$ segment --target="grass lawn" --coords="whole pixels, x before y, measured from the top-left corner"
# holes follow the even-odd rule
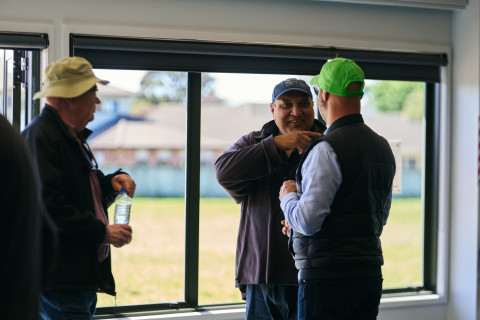
[[[423,219],[421,202],[421,198],[394,198],[391,209],[388,221],[384,228],[383,233],[381,237],[385,263],[382,270],[383,271],[384,281],[383,285],[384,289],[418,286],[422,286],[422,267]]]
[[[132,243],[122,248],[111,247],[113,270],[117,288],[117,305],[126,305],[174,302],[184,300],[184,277],[185,227],[184,198],[135,198],[132,207],[131,225],[134,231]],[[200,206],[199,305],[242,302],[238,289],[234,287],[234,268],[236,240],[239,220],[240,207],[231,198],[201,198]],[[385,263],[383,270],[385,289],[421,285],[422,250],[422,218],[420,197],[403,199],[396,198],[393,202],[389,220],[382,235]],[[98,307],[115,305],[115,299],[105,294],[99,294]],[[114,211],[111,207],[110,214]]]

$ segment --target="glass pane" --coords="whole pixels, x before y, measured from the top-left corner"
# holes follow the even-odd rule
[[[390,142],[396,158],[397,170],[394,182],[393,199],[389,218],[381,237],[385,263],[383,268],[384,284],[384,289],[419,287],[423,286],[422,272],[423,232],[422,183],[424,152],[425,148],[424,141],[425,83],[416,82],[393,81],[366,81],[365,94],[362,103],[362,112],[366,124]]]
[[[112,246],[112,268],[116,283],[117,305],[126,305],[160,303],[175,301],[184,301],[185,211],[184,185],[185,177],[185,160],[186,86],[187,74],[178,72],[157,72],[110,70],[93,70],[98,77],[112,81],[108,86],[98,85],[101,105],[96,108],[95,119],[89,126],[94,132],[88,141],[103,172],[110,173],[120,168],[129,173],[136,182],[136,193],[133,200],[130,224],[133,230],[133,240],[129,245],[119,249]],[[115,298],[101,293],[98,303],[98,307],[115,305]],[[113,206],[109,210],[109,220],[113,221]]]
[[[234,255],[239,218],[240,207],[215,183],[213,168],[209,168],[222,151],[227,149],[241,136],[253,130],[257,130],[272,117],[268,107],[274,85],[289,76],[226,74],[207,74],[213,79],[212,90],[203,92],[202,109],[202,155],[200,224],[200,253],[199,304],[205,304],[237,302],[241,299],[237,288],[233,288],[235,259]],[[413,287],[422,285],[423,212],[422,211],[422,173],[424,146],[423,139],[424,94],[425,88],[423,83],[388,81],[367,81],[365,96],[362,103],[362,111],[366,124],[389,140],[396,155],[397,165],[397,174],[395,180],[395,192],[389,220],[382,235],[385,263],[383,270],[385,280],[384,289]],[[223,250],[216,248],[217,254],[210,247],[211,237],[220,236]],[[210,272],[216,260],[217,272]],[[303,77],[308,82],[311,77]],[[394,97],[399,101],[391,101]],[[215,282],[218,286],[212,287]]]
[[[20,125],[21,132],[31,120],[31,114],[33,93],[29,92],[33,81],[32,76],[33,65],[32,52],[28,51],[25,51],[25,56],[22,60],[22,70],[24,70],[25,81],[27,85],[21,83],[21,102]]]
[[[31,119],[30,115],[28,113],[31,108],[31,99],[27,96],[31,93],[25,88],[30,88],[30,84],[32,83],[32,69],[40,67],[32,65],[32,54],[30,51],[8,50],[0,50],[0,70],[1,74],[0,81],[1,103],[0,114],[4,115],[8,120],[11,123],[21,131],[22,131]],[[23,71],[24,79],[25,83],[19,83],[17,87],[20,90],[14,90],[14,60],[18,57],[18,71]],[[24,57],[21,56],[24,52]]]
[[[274,86],[281,81],[291,77],[303,78],[308,82],[311,77],[303,77],[292,75],[266,75],[209,73],[202,75],[201,145],[200,210],[199,294],[199,305],[235,303],[242,302],[239,289],[235,287],[235,256],[238,227],[240,216],[240,207],[217,182],[213,165],[216,159],[242,136],[254,130],[258,130],[267,122],[273,119],[270,109],[271,96]]]
[[[1,72],[1,88],[2,98],[1,102],[2,108],[0,109],[0,113],[6,117],[11,124],[13,120],[13,50],[0,50],[0,60],[1,64],[0,68]]]
[[[184,183],[186,73],[108,70],[95,70],[96,74],[112,82],[108,87],[99,86],[99,94],[102,104],[97,110],[94,121],[89,127],[95,131],[89,141],[102,170],[107,173],[120,167],[131,174],[138,184],[133,206],[131,224],[134,230],[134,239],[130,245],[120,249],[112,248],[113,270],[117,286],[117,305],[126,305],[183,301],[184,279],[185,214]],[[202,74],[202,97],[200,206],[199,304],[204,305],[242,302],[238,289],[234,287],[235,277],[235,250],[240,208],[216,182],[213,164],[218,156],[244,134],[260,128],[262,124],[272,119],[269,107],[273,86],[290,75],[212,74]],[[366,92],[363,102],[362,112],[368,125],[391,141],[400,161],[397,166],[398,191],[395,195],[389,220],[382,237],[385,256],[384,277],[384,289],[422,285],[422,190],[423,138],[424,83],[414,84],[420,87],[404,98],[401,109],[388,109],[374,93],[380,83],[395,83],[402,88],[412,82],[367,81]],[[100,294],[98,307],[115,305],[114,298]],[[385,87],[386,96],[392,96],[401,89]],[[311,77],[302,77],[308,82]]]

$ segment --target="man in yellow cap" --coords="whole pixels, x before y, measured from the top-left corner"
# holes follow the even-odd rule
[[[129,175],[119,170],[113,174],[105,175],[98,169],[95,159],[85,140],[91,132],[85,126],[94,119],[95,105],[101,101],[96,97],[97,83],[109,83],[96,77],[89,62],[81,57],[70,57],[53,62],[46,68],[43,89],[34,95],[34,99],[45,98],[46,103],[41,112],[22,133],[38,167],[41,181],[43,198],[48,212],[57,226],[59,233],[59,247],[57,264],[41,296],[41,319],[92,319],[96,308],[96,292],[104,292],[115,296],[115,285],[111,271],[110,244],[120,247],[131,242],[132,228],[125,224],[109,225],[106,211],[122,187],[125,187],[130,197],[134,195],[135,183]]]
[[[388,142],[365,125],[360,112],[364,83],[364,74],[360,67],[352,60],[337,58],[326,63],[319,74],[310,83],[320,87],[318,95],[319,110],[327,125],[324,136],[311,144],[300,161],[295,184],[286,180],[280,190],[281,208],[290,227],[289,246],[293,252],[296,267],[299,271],[298,319],[366,319],[376,319],[382,291],[382,272],[383,259],[380,237],[390,209],[393,179],[396,167],[393,154]]]

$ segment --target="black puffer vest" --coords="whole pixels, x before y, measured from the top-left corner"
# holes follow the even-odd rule
[[[337,156],[342,176],[342,181],[333,201],[330,214],[326,217],[319,232],[309,236],[294,232],[290,244],[294,254],[296,267],[301,270],[300,278],[323,278],[376,276],[381,275],[380,267],[383,263],[383,258],[380,237],[384,223],[384,216],[383,211],[392,183],[396,168],[393,154],[387,140],[377,134],[364,124],[361,114],[356,114],[344,117],[334,122],[324,137],[313,142],[302,157],[297,173],[297,183],[301,183],[301,168],[306,157],[314,145],[324,140],[330,144]]]

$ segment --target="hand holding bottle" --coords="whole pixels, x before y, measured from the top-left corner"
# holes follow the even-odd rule
[[[107,225],[107,231],[105,241],[106,244],[111,244],[118,248],[123,246],[131,242],[132,236],[132,230],[130,226],[125,224],[115,224],[113,225]]]
[[[133,179],[127,174],[117,174],[119,175],[115,175],[112,179],[112,188],[115,190],[119,191],[123,188],[125,188],[129,197],[133,198],[135,192],[136,186],[136,185]]]

